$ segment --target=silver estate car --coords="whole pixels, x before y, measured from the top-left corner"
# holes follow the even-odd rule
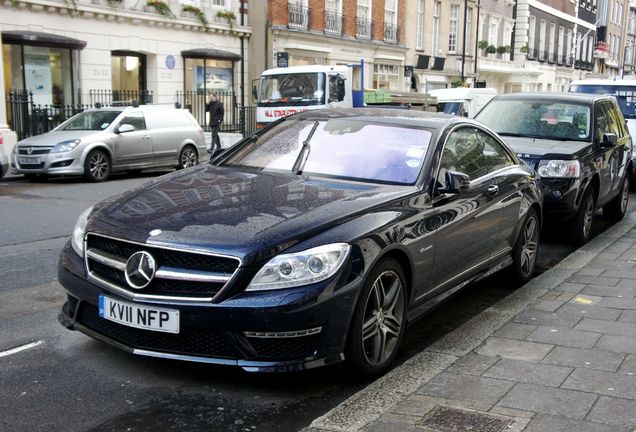
[[[12,156],[13,172],[24,175],[31,180],[50,175],[83,175],[89,182],[105,181],[113,171],[137,171],[148,168],[173,166],[179,169],[196,165],[208,156],[202,128],[188,111],[165,106],[139,106],[135,107],[112,107],[87,110],[74,116],[48,133],[31,137],[21,141],[15,147]]]

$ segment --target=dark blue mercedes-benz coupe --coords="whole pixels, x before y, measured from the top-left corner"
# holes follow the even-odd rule
[[[360,109],[307,111],[279,121],[240,142],[207,164],[166,175],[124,194],[99,203],[81,215],[60,260],[59,279],[69,293],[58,320],[64,325],[138,355],[239,366],[252,371],[290,371],[335,363],[347,358],[361,373],[381,373],[389,367],[398,350],[407,325],[469,283],[506,268],[512,286],[530,279],[536,260],[543,202],[535,173],[524,165],[496,134],[473,120],[436,113],[401,110]]]

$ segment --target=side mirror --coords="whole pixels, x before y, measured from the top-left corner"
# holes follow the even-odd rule
[[[446,181],[446,188],[440,190],[440,192],[444,193],[459,194],[469,189],[470,183],[470,178],[467,174],[459,172],[453,171],[447,171],[445,175]]]
[[[134,131],[135,129],[132,125],[128,124],[121,124],[114,129],[114,133],[117,134],[125,133]]]
[[[617,144],[617,138],[616,134],[612,133],[604,133],[603,135],[603,139],[600,146],[604,148],[616,146]]]

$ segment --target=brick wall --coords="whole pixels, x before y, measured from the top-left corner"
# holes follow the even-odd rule
[[[273,0],[269,0],[269,13],[269,20],[272,25],[286,25],[288,22],[288,14],[287,1]]]
[[[384,40],[384,12],[385,0],[373,0],[372,9],[372,38],[376,40]]]
[[[356,29],[357,0],[344,0],[342,9],[344,17],[344,27],[343,31],[344,35],[348,36],[355,37]]]
[[[308,4],[310,9],[309,26],[311,30],[319,31],[323,31],[325,26],[325,0],[309,0]]]

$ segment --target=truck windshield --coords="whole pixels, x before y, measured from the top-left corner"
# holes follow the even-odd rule
[[[244,146],[222,163],[222,166],[242,167],[264,171],[295,173],[377,183],[386,183],[407,185],[415,183],[420,173],[432,135],[429,130],[396,124],[382,123],[371,117],[363,117],[355,119],[335,118],[327,120],[286,120],[263,133],[257,141]],[[304,157],[302,164],[298,165],[299,155]],[[308,144],[312,150],[307,151]],[[304,147],[305,153],[301,155]]]
[[[636,119],[636,86],[603,84],[577,84],[571,86],[570,91],[572,92],[594,94],[610,95],[615,96],[617,100],[624,117],[627,119]]]
[[[438,102],[437,112],[441,112],[461,116],[465,113],[462,101],[449,101],[447,102]]]
[[[258,102],[258,106],[296,106],[321,105],[325,103],[325,73],[294,73],[292,74],[280,74],[263,76],[261,80]]]

